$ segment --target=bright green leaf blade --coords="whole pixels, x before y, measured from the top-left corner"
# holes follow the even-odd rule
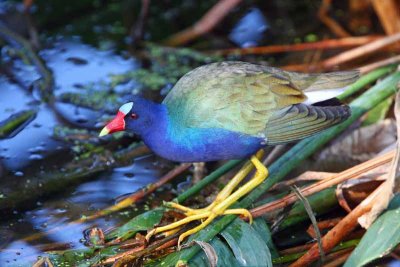
[[[130,220],[122,226],[113,231],[106,235],[106,239],[108,240],[116,238],[120,238],[124,240],[134,235],[139,231],[145,231],[150,229],[160,222],[164,212],[164,210],[160,208],[143,213],[137,216]]]
[[[225,239],[229,245],[241,266],[272,266],[272,261],[271,254],[266,244],[257,232],[247,223],[239,219],[237,219],[227,227],[221,234]]]
[[[372,261],[388,254],[400,243],[400,195],[397,195],[391,202],[391,209],[382,214],[371,226],[361,240],[361,241],[349,258],[343,267],[352,267],[363,266]]]

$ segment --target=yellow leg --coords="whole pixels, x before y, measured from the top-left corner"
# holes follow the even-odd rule
[[[257,157],[253,156],[252,155],[251,161],[254,165],[256,169],[256,172],[254,176],[251,180],[241,187],[228,197],[222,202],[215,206],[213,209],[220,210],[224,210],[230,206],[240,198],[248,193],[253,189],[256,187],[266,179],[268,175],[268,170],[260,161]]]
[[[168,207],[176,209],[181,211],[185,213],[186,216],[189,216],[205,212],[210,210],[229,196],[234,189],[248,174],[253,168],[254,166],[251,162],[247,162],[239,171],[219,193],[216,197],[214,201],[208,206],[204,208],[198,209],[192,209],[174,202],[167,202],[165,205]]]
[[[204,208],[200,209],[192,209],[179,204],[174,202],[167,202],[166,204],[167,206],[184,212],[186,216],[194,215],[200,213],[204,211],[209,211],[218,204],[225,200],[232,192],[237,186],[250,172],[254,167],[251,161],[245,163],[245,164],[238,172],[229,182],[218,194],[213,202],[208,206]],[[259,160],[263,156],[264,152],[263,150],[259,150],[256,155]]]
[[[260,162],[259,158],[261,158],[263,153],[259,151],[256,156],[252,156],[251,162],[245,164],[242,168],[221,192],[217,196],[215,201],[207,207],[202,209],[191,209],[175,203],[168,203],[169,206],[183,211],[188,217],[181,220],[165,226],[155,228],[146,235],[147,241],[152,235],[172,230],[182,226],[192,221],[206,219],[198,226],[180,235],[178,242],[178,247],[180,247],[180,243],[188,236],[193,234],[201,230],[214,220],[218,215],[235,214],[242,215],[248,217],[251,224],[252,218],[250,212],[245,209],[228,209],[232,204],[255,188],[267,178],[268,174],[267,168]],[[252,179],[234,192],[232,192],[235,188],[247,175],[251,170],[253,166],[256,168],[256,172]]]

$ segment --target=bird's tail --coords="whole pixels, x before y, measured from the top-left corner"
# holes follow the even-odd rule
[[[306,92],[314,91],[318,91],[328,89],[341,88],[353,83],[358,79],[360,74],[359,70],[352,70],[348,71],[342,71],[326,73],[312,73],[312,74],[292,72],[284,72],[290,79],[293,84],[297,87]]]
[[[311,104],[333,98],[339,95],[345,90],[347,86],[355,82],[359,77],[359,70],[352,70],[350,71],[342,71],[326,73],[315,74],[311,74],[292,72],[285,72],[285,74],[291,81],[295,86],[301,89],[308,98],[305,104]]]

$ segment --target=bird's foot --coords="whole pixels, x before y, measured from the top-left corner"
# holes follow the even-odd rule
[[[217,217],[221,215],[226,215],[230,214],[241,215],[249,219],[250,223],[252,222],[252,217],[249,211],[245,209],[227,209],[240,198],[249,192],[261,183],[268,176],[268,171],[265,167],[259,160],[264,153],[260,152],[257,155],[252,157],[250,162],[246,163],[217,196],[214,202],[209,205],[208,207],[200,209],[194,209],[186,207],[177,203],[171,202],[165,203],[169,207],[182,211],[187,217],[165,226],[157,227],[147,233],[146,238],[148,241],[153,235],[162,233],[166,236],[177,232],[183,226],[193,221],[200,220],[201,224],[181,234],[178,240],[178,249],[180,249],[181,242],[187,237],[203,229]],[[234,189],[247,175],[253,168],[255,166],[257,171],[252,179],[234,192],[232,193]]]
[[[187,217],[178,221],[165,226],[157,227],[147,233],[146,238],[148,241],[152,236],[157,234],[162,233],[166,236],[176,233],[181,227],[193,221],[201,220],[201,224],[183,233],[179,236],[178,243],[178,249],[180,249],[180,245],[183,240],[187,237],[191,235],[196,233],[204,228],[209,224],[217,217],[221,215],[228,215],[230,214],[241,215],[245,217],[252,223],[252,217],[250,212],[246,209],[227,209],[228,203],[220,202],[222,203],[217,203],[213,202],[214,205],[201,209],[192,209],[178,204],[173,202],[166,203],[170,207],[183,211]]]

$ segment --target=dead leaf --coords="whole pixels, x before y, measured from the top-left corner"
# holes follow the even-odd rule
[[[387,119],[378,123],[357,129],[342,139],[337,141],[317,155],[316,159],[316,165],[321,167],[326,170],[337,171],[339,165],[342,170],[368,160],[372,158],[391,145],[396,143],[396,125],[394,120],[390,119]]]
[[[374,221],[384,209],[386,209],[390,201],[393,197],[395,193],[399,192],[400,176],[400,142],[397,141],[397,145],[395,157],[392,161],[391,167],[387,176],[387,179],[384,183],[380,188],[381,189],[372,200],[374,203],[370,211],[366,213],[358,219],[359,224],[364,228],[368,228]],[[400,93],[397,93],[396,97],[396,101],[394,111],[397,122],[397,135],[400,136]]]
[[[380,173],[376,173],[376,175],[371,177],[366,178],[362,177],[358,179],[354,179],[346,181],[343,183],[338,185],[336,189],[336,195],[339,203],[342,208],[349,212],[359,204],[370,194],[383,182],[384,178]]]

